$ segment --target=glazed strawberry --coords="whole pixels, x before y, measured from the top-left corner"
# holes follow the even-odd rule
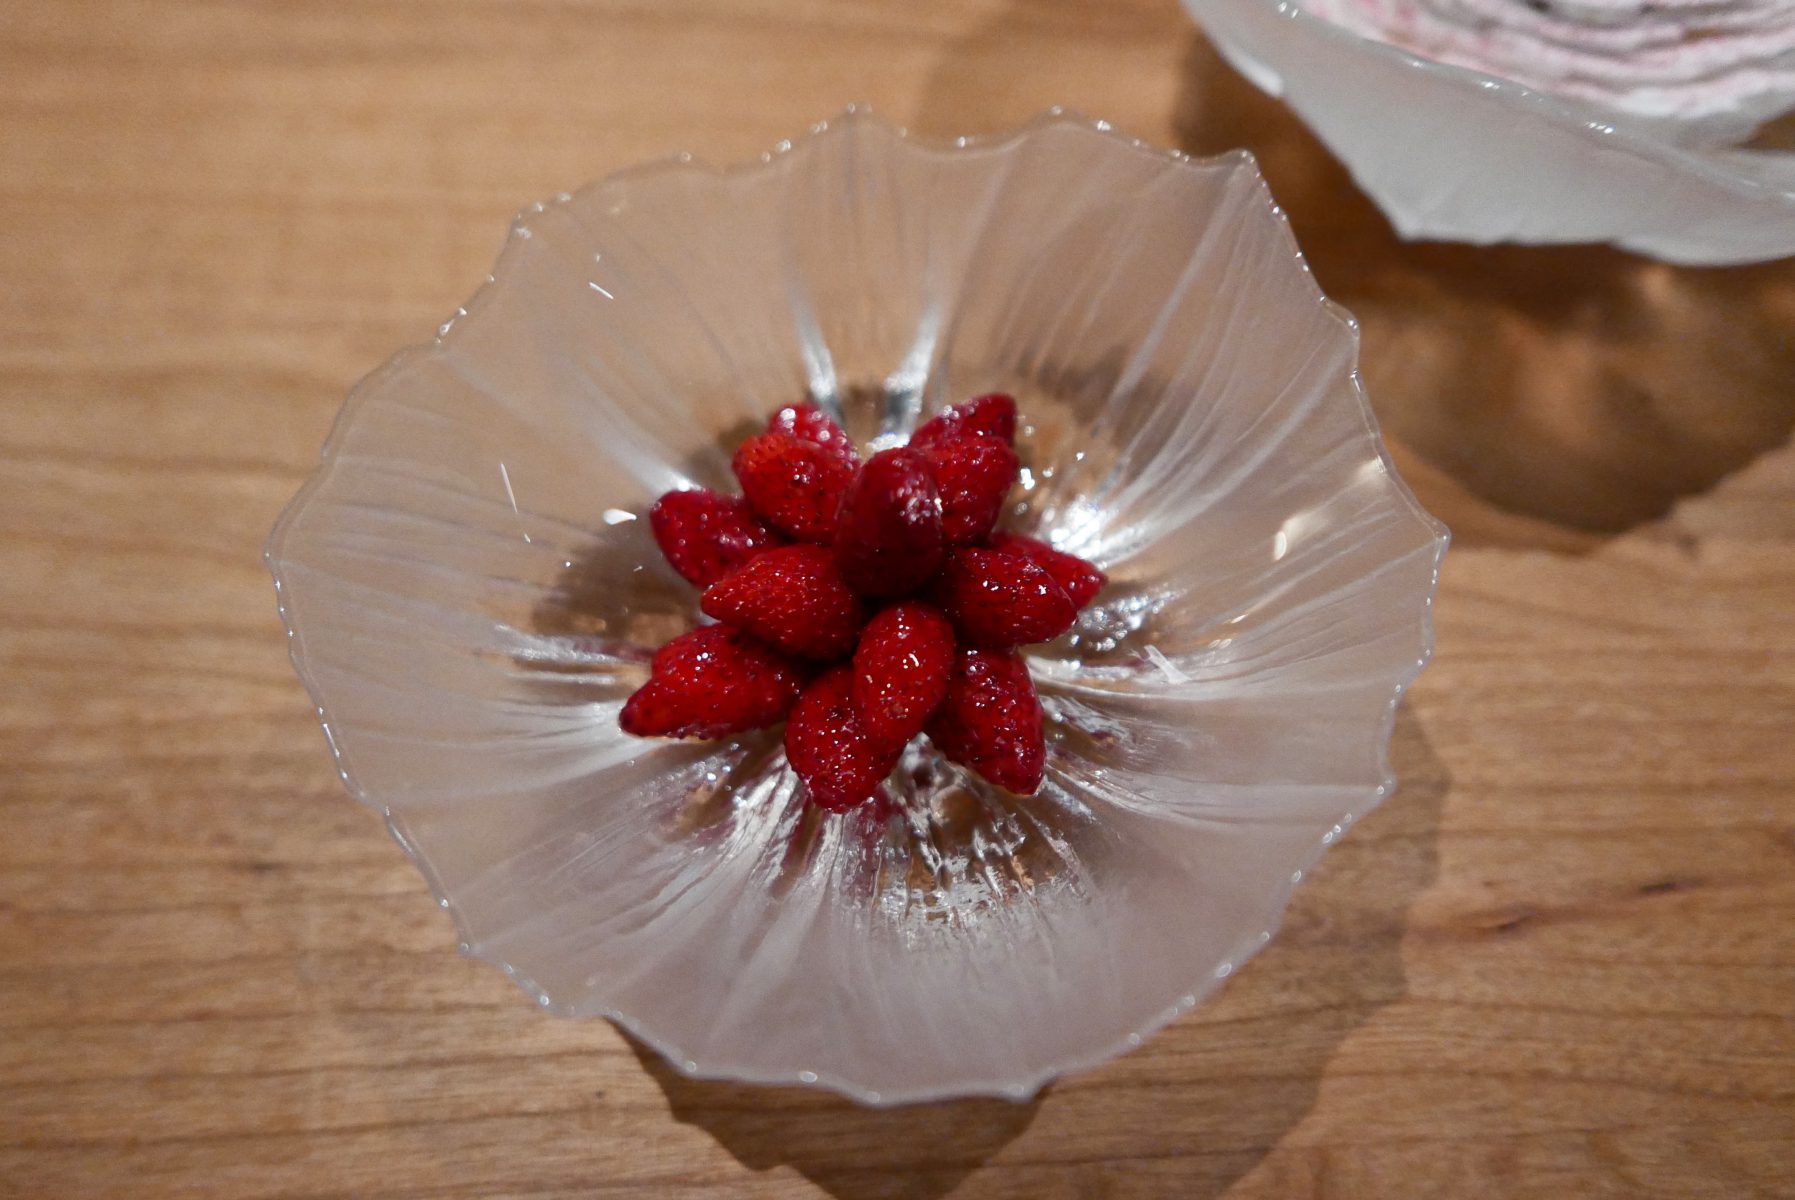
[[[1014,398],[1002,393],[990,393],[944,410],[919,426],[910,437],[909,445],[916,450],[952,437],[983,435],[996,437],[1013,446],[1017,414]]]
[[[853,668],[845,663],[824,674],[806,687],[788,719],[785,735],[787,760],[805,784],[810,802],[831,812],[846,812],[871,798],[895,765],[898,751],[878,749],[866,736],[852,700]]]
[[[965,648],[957,652],[945,699],[925,727],[932,742],[949,759],[975,771],[986,780],[1021,795],[1033,794],[1041,783],[1045,758],[1043,713],[1024,659],[1014,651]]]
[[[820,409],[811,404],[787,405],[776,411],[769,420],[766,432],[785,434],[819,446],[857,467],[861,461],[853,441],[835,421]]]
[[[782,544],[784,540],[755,515],[745,500],[702,489],[667,492],[657,500],[648,513],[652,534],[670,565],[683,577],[699,587],[709,586],[759,553]]]
[[[954,659],[955,641],[952,625],[938,609],[918,601],[907,601],[886,608],[869,622],[862,633],[854,657],[853,699],[865,733],[876,747],[900,750],[921,728],[943,698]]]
[[[1096,566],[1034,539],[994,531],[1021,468],[1013,445],[1017,416],[1014,399],[995,392],[943,411],[918,428],[909,446],[883,451],[863,463],[845,430],[813,404],[788,405],[772,414],[765,432],[744,442],[731,462],[745,494],[739,499],[704,491],[668,493],[649,513],[653,534],[676,571],[705,589],[700,607],[721,624],[682,635],[655,654],[649,679],[624,705],[619,722],[626,732],[644,736],[719,737],[784,721],[787,758],[814,805],[839,814],[867,804],[875,825],[893,803],[884,785],[913,736],[924,731],[947,757],[1000,786],[1026,795],[1040,787],[1045,764],[1044,716],[1026,666],[1013,647],[1057,637],[1107,582]]]
[[[829,449],[784,433],[767,433],[747,440],[736,452],[731,465],[754,512],[774,528],[799,541],[828,545],[834,531],[836,512],[843,492],[854,477],[853,465]]]
[[[1107,575],[1082,558],[1055,549],[1043,541],[1010,533],[997,533],[990,538],[989,545],[994,549],[1026,557],[1049,572],[1065,591],[1076,608],[1082,609],[1107,583]]]
[[[654,655],[650,678],[624,705],[619,719],[623,731],[640,736],[713,738],[774,724],[783,719],[798,697],[804,678],[802,669],[786,657],[746,635],[719,625],[696,629],[667,643]]]
[[[948,545],[963,545],[980,541],[992,532],[1005,500],[1018,477],[1020,461],[1014,450],[1001,438],[978,434],[934,441],[921,450],[933,470],[941,497],[943,533]]]
[[[1001,648],[1049,640],[1070,628],[1078,612],[1065,591],[1045,568],[1022,556],[988,548],[968,547],[952,551],[933,588],[934,599],[952,620],[965,644]]]
[[[787,654],[827,660],[844,657],[852,652],[866,616],[858,597],[843,580],[830,550],[815,545],[791,545],[767,551],[705,590],[700,604],[704,613],[745,631]]]
[[[914,591],[936,573],[943,557],[942,508],[938,489],[926,458],[915,450],[896,448],[879,452],[866,462],[842,497],[833,545],[841,572],[852,588],[868,596],[887,597]]]

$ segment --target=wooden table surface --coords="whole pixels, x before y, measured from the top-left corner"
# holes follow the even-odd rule
[[[1795,266],[1678,270],[1605,250],[1403,246],[1315,141],[1222,64],[1169,0],[267,0],[14,0],[0,12],[0,1195],[24,1197],[1054,1197],[1795,1196],[1795,408]],[[1331,853],[1300,891],[1281,937],[1211,1001],[1127,1058],[1060,1083],[1032,1105],[979,1101],[873,1113],[822,1094],[684,1081],[603,1024],[547,1019],[495,971],[456,956],[452,930],[377,819],[342,793],[287,653],[258,551],[275,514],[308,473],[346,387],[399,346],[422,339],[482,280],[514,209],[635,161],[685,147],[720,161],[748,157],[856,99],[929,134],[993,131],[1062,102],[1165,145],[1257,150],[1324,287],[1363,319],[1366,379],[1410,481],[1457,533],[1439,597],[1439,654],[1401,714],[1394,752],[1403,790]]]

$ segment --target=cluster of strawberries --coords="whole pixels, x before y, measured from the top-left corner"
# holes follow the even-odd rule
[[[622,707],[621,728],[640,736],[716,738],[786,720],[785,751],[814,805],[842,813],[873,797],[913,736],[925,731],[942,754],[1012,792],[1031,795],[1040,784],[1045,756],[1042,710],[1018,646],[1058,637],[1106,582],[1095,566],[1034,539],[994,531],[1021,466],[1013,445],[1017,411],[1012,397],[992,393],[947,410],[918,427],[907,446],[883,450],[863,463],[847,434],[822,411],[807,405],[782,407],[732,458],[742,497],[701,490],[669,491],[650,510],[651,530],[671,566],[703,591],[701,609],[718,622],[673,639],[654,655],[650,678]]]

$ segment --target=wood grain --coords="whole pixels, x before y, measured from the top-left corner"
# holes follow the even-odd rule
[[[1026,1197],[1795,1196],[1795,474],[1795,272],[1788,266],[1680,271],[1609,251],[1405,246],[1300,126],[1224,68],[1168,0],[563,0],[466,1],[26,0],[0,12],[0,944],[0,1195],[26,1197]],[[1302,888],[1280,938],[1218,996],[1131,1056],[1059,1084],[1033,1105],[973,1102],[869,1113],[825,1095],[688,1082],[604,1025],[544,1019],[498,974],[454,955],[452,932],[375,818],[343,796],[286,655],[258,548],[277,511],[308,471],[346,386],[400,345],[421,339],[482,280],[513,209],[634,161],[684,148],[721,161],[747,157],[854,99],[938,135],[997,129],[1064,102],[1163,144],[1257,149],[1323,284],[1363,318],[1368,383],[1411,481],[1458,533],[1439,599],[1439,650],[1396,730],[1402,792],[1343,841]]]

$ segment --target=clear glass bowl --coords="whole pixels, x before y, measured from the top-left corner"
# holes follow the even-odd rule
[[[1189,161],[1056,111],[1008,137],[934,145],[853,111],[753,164],[722,171],[682,158],[626,172],[520,217],[490,282],[432,345],[406,351],[355,388],[312,478],[279,521],[268,554],[294,653],[350,791],[383,814],[459,927],[463,950],[498,965],[550,1012],[612,1017],[693,1075],[823,1085],[875,1104],[975,1093],[1025,1096],[1055,1075],[1119,1052],[1187,1009],[1268,940],[1302,870],[1393,787],[1385,752],[1397,699],[1430,653],[1430,606],[1446,534],[1394,476],[1357,382],[1355,324],[1319,293],[1248,155]],[[655,647],[696,620],[696,594],[662,563],[642,515],[659,493],[689,484],[731,489],[730,448],[777,406],[810,395],[870,443],[896,438],[937,407],[998,387],[1019,396],[1026,475],[1010,525],[1098,561],[1113,579],[1079,627],[1031,658],[1049,718],[1047,782],[1028,800],[993,790],[916,743],[892,778],[899,811],[834,818],[807,810],[771,731],[719,744],[639,740],[620,733],[616,715]]]
[[[1724,265],[1795,255],[1795,153],[1693,144],[1674,121],[1644,119],[1528,88],[1511,80],[1425,58],[1308,14],[1293,0],[1182,0],[1224,57],[1262,90],[1285,101],[1335,153],[1404,237],[1486,243],[1606,242],[1675,263]]]

